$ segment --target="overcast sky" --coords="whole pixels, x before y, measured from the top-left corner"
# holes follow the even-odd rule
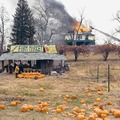
[[[115,27],[119,25],[116,20],[115,22],[113,19],[113,17],[119,9],[120,11],[120,0],[56,0],[64,4],[65,8],[69,14],[73,17],[74,17],[79,20],[80,18],[80,12],[82,12],[84,8],[84,15],[85,19],[90,20],[95,28],[99,29],[107,33],[112,34],[114,31]],[[10,17],[12,18],[12,16],[15,12],[15,9],[17,5],[18,0],[0,0],[0,4],[3,4],[8,12],[10,13]],[[104,35],[100,34],[97,32],[95,32],[97,39],[106,38]],[[35,0],[28,0],[28,4],[29,3],[31,7],[34,1]],[[104,42],[100,40],[96,43]]]

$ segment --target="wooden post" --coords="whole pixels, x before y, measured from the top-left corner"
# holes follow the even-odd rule
[[[108,92],[110,92],[110,66],[108,64]]]
[[[99,82],[99,64],[97,67],[97,82]]]
[[[2,73],[4,70],[4,61],[2,61]]]

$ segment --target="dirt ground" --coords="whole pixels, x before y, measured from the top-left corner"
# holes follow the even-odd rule
[[[7,107],[3,110],[0,110],[0,120],[52,120],[52,118],[56,117],[60,120],[77,120],[76,118],[77,114],[75,113],[74,113],[73,109],[76,105],[80,110],[85,108],[86,112],[85,116],[85,120],[87,120],[89,115],[93,113],[93,109],[102,105],[103,109],[110,111],[112,108],[120,110],[120,64],[119,60],[115,61],[116,60],[110,60],[106,62],[99,60],[101,61],[93,61],[89,60],[85,59],[87,60],[79,60],[75,63],[72,59],[67,62],[69,66],[70,70],[71,71],[67,71],[61,75],[55,76],[45,76],[45,78],[35,79],[15,78],[15,75],[5,74],[0,74],[0,105],[4,105]],[[47,112],[36,112],[36,107],[40,104],[44,102],[48,102],[47,108],[48,108]],[[25,104],[34,106],[34,110],[32,110],[28,112],[21,112],[21,106]],[[108,92],[108,65],[110,65],[110,92]],[[65,106],[61,113],[57,113],[56,110],[57,109],[59,105]],[[108,120],[119,120],[120,118],[116,118],[110,113],[108,117],[106,117],[110,119]],[[15,106],[11,106],[10,103],[13,101],[20,101],[20,103]],[[98,102],[98,106],[94,106],[94,101],[95,103],[97,98],[101,98],[101,102]],[[107,101],[111,101],[113,105],[107,105]],[[85,102],[85,104],[80,103],[83,99]],[[102,92],[102,95],[99,95],[98,92]],[[45,89],[43,90],[45,91],[40,91],[41,88]],[[97,88],[97,92],[94,91],[95,88]],[[20,97],[17,96],[22,96]]]

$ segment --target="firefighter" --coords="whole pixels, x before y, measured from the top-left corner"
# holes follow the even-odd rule
[[[15,70],[15,75],[16,79],[19,73],[19,69],[20,70],[18,65],[16,65]]]

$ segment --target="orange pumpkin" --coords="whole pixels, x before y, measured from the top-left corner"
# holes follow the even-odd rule
[[[94,115],[90,115],[88,118],[88,120],[95,120],[95,116]]]
[[[112,105],[112,103],[113,102],[109,101],[108,100],[107,105]]]
[[[114,115],[116,118],[120,118],[120,110],[115,110]]]
[[[17,105],[16,101],[13,101],[9,104],[12,106],[16,106]]]
[[[42,112],[47,113],[48,111],[48,106],[47,108],[46,106],[42,108]]]
[[[57,113],[61,113],[63,111],[59,108],[57,108],[56,111]]]
[[[55,117],[53,118],[51,119],[53,120],[57,120],[59,119]]]
[[[3,110],[7,107],[5,105],[0,105],[0,110]]]
[[[75,106],[73,109],[73,111],[77,112],[77,114],[80,110],[79,107]]]
[[[24,104],[26,105],[21,106],[21,112],[25,112],[29,111],[28,106],[29,105]]]
[[[40,88],[40,92],[44,92],[44,89],[42,88]]]
[[[34,110],[34,106],[33,105],[29,105],[27,106],[29,110]]]
[[[79,113],[76,120],[85,120],[85,116],[80,114]]]
[[[62,111],[64,109],[63,105],[60,105],[56,108],[60,108]]]
[[[85,100],[81,100],[80,102],[81,104],[85,104],[87,102]]]

